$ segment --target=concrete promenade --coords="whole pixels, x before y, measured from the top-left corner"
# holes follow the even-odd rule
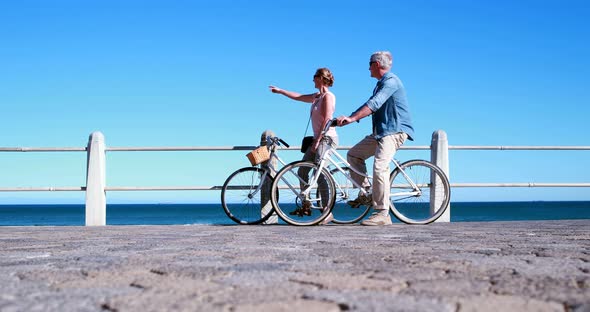
[[[554,221],[453,223],[418,226],[397,225],[380,227],[344,226],[335,225],[311,227],[276,226],[217,226],[205,225],[169,226],[43,227],[0,227],[0,311],[372,311],[590,311],[590,220]]]

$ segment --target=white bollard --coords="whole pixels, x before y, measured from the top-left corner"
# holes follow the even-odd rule
[[[271,209],[273,209],[270,197],[272,184],[266,183],[262,185],[261,196],[261,215],[267,215]],[[266,136],[274,136],[274,134],[271,130],[267,130],[262,133],[260,142],[260,146],[267,146]],[[274,212],[264,224],[278,224],[278,215]],[[276,162],[275,158],[270,160],[272,166],[270,167],[268,161],[261,164],[262,168],[276,168]],[[274,177],[277,172],[271,171],[271,175]]]
[[[106,197],[105,188],[106,184],[105,151],[105,141],[102,132],[94,132],[90,135],[87,150],[87,174],[86,183],[85,226],[102,226],[106,225]]]
[[[431,149],[431,162],[441,168],[450,181],[449,170],[449,166],[448,143],[447,134],[442,130],[437,130],[432,134]],[[446,210],[436,222],[450,222],[450,201]],[[431,192],[431,203],[440,204],[442,199],[435,192]],[[433,181],[433,190],[438,182],[439,181]],[[432,205],[430,209],[433,209]]]

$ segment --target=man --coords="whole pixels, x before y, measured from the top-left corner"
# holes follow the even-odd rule
[[[392,54],[387,51],[380,51],[371,55],[369,65],[370,75],[378,80],[377,84],[370,99],[348,117],[344,116],[337,118],[338,126],[343,126],[359,120],[372,114],[372,133],[351,148],[347,154],[347,158],[351,166],[366,174],[365,160],[374,155],[373,178],[373,187],[372,198],[360,194],[358,198],[348,203],[355,208],[361,205],[373,205],[374,213],[367,219],[360,224],[365,225],[387,225],[392,224],[389,214],[390,194],[389,176],[390,172],[389,164],[393,156],[406,139],[413,140],[414,133],[408,108],[405,90],[399,78],[390,71],[392,64]],[[351,171],[352,178],[360,185],[368,189],[369,185],[367,179]]]

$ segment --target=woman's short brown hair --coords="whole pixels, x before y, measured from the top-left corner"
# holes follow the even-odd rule
[[[329,87],[332,87],[334,80],[333,74],[331,72],[328,68],[320,68],[318,69],[317,69],[315,74],[314,77],[319,77],[322,79],[323,83]]]

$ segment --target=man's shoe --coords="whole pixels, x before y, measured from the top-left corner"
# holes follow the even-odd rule
[[[369,218],[361,222],[361,225],[371,226],[378,225],[391,225],[392,223],[391,219],[389,215],[390,214],[385,214],[381,212],[374,212]]]
[[[371,194],[367,195],[359,194],[359,196],[355,199],[347,202],[347,204],[351,206],[353,208],[357,208],[361,206],[361,205],[370,206],[372,205],[372,196]]]
[[[334,219],[334,217],[332,213],[330,213],[325,219],[320,222],[320,225],[325,225],[333,221]]]

